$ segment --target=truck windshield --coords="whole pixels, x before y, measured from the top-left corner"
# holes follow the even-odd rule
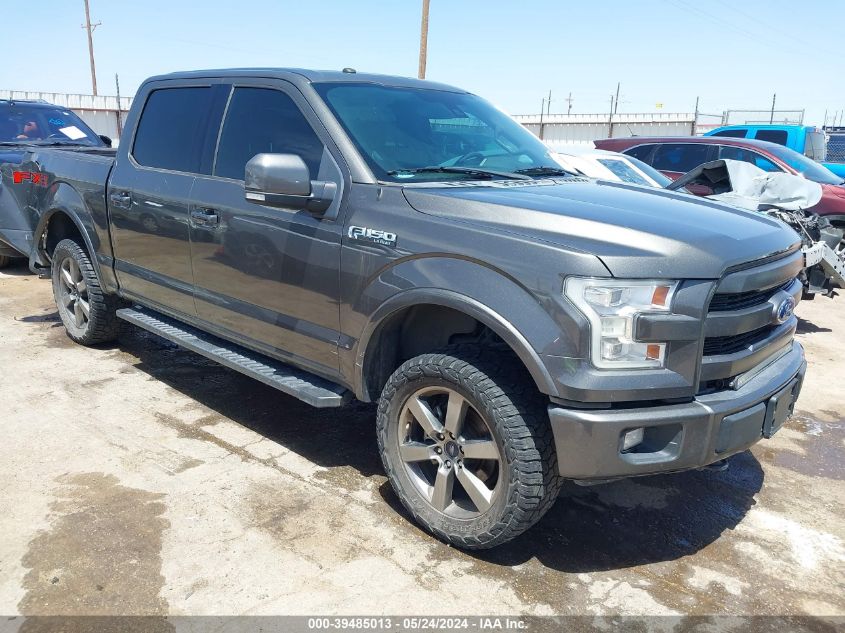
[[[797,152],[787,147],[772,144],[766,147],[766,151],[774,155],[794,169],[809,180],[822,184],[841,184],[845,181],[825,167]]]
[[[550,156],[549,149],[525,128],[481,98],[470,94],[442,90],[384,86],[384,85],[360,83],[315,83],[315,88],[340,122],[379,180],[397,182],[414,182],[477,179],[482,171],[489,170],[492,177],[501,174],[529,174],[541,177],[554,172],[561,176],[561,168]],[[468,169],[427,170],[432,167]],[[549,173],[537,168],[548,168]]]
[[[53,143],[88,146],[104,146],[102,140],[72,111],[54,106],[22,102],[0,102],[0,142],[28,144]]]

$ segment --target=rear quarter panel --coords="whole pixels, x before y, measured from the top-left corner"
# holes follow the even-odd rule
[[[113,288],[113,276],[111,266],[113,257],[109,235],[107,207],[105,197],[105,186],[115,158],[111,155],[92,154],[45,149],[32,153],[32,167],[46,178],[47,186],[32,188],[31,203],[36,226],[34,240],[35,244],[40,244],[40,238],[47,229],[51,218],[57,213],[64,213],[70,217],[82,234],[101,279],[108,289]],[[44,252],[39,247],[34,255],[40,265],[46,264]]]

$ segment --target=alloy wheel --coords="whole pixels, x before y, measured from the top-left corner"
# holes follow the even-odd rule
[[[77,261],[71,257],[67,257],[62,261],[60,269],[60,304],[70,317],[77,328],[84,329],[90,317],[90,307],[87,286]]]
[[[407,474],[419,492],[435,510],[454,518],[471,519],[480,516],[492,506],[499,494],[502,480],[502,458],[500,450],[488,424],[467,399],[456,391],[445,387],[426,387],[415,392],[406,402],[399,416],[398,453]]]

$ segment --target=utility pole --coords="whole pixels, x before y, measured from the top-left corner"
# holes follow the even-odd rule
[[[697,131],[697,121],[699,113],[699,97],[697,97],[695,105],[694,116],[692,124],[692,136],[695,136]]]
[[[616,114],[618,110],[619,97],[621,82],[618,82],[616,91],[614,104],[613,109],[613,113]]]
[[[122,123],[121,102],[119,80],[118,74],[115,72],[115,80],[117,100],[117,123],[118,139],[122,133]]]
[[[93,32],[97,26],[101,25],[100,22],[92,24],[90,19],[89,0],[84,0],[86,23],[81,27],[87,30],[88,45],[92,83],[93,96],[98,94],[97,87],[96,73],[93,48]]]
[[[774,93],[773,96],[771,109],[770,120],[770,124],[774,123],[773,122],[775,108],[776,98],[776,93]]]
[[[568,97],[566,100],[568,103],[567,115],[571,114],[572,104],[573,99],[572,98],[572,94],[570,91]]]
[[[545,101],[545,97],[541,100],[541,104],[540,119],[538,137],[542,140],[544,136],[544,123]]]
[[[550,89],[547,102],[546,107],[547,105],[547,115],[550,115],[550,110],[552,99],[552,92]]]
[[[428,27],[429,19],[429,10],[430,0],[423,0],[422,7],[422,12],[421,33],[419,55],[419,62],[418,79],[425,79],[426,74],[427,52]]]
[[[609,130],[608,137],[613,139],[613,131],[614,125],[613,121],[614,107],[614,96],[612,93],[610,96],[610,101],[609,124]]]

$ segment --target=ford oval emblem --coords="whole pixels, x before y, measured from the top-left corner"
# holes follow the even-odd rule
[[[787,321],[793,314],[796,303],[792,296],[788,296],[775,306],[774,313],[774,319],[778,325]]]

